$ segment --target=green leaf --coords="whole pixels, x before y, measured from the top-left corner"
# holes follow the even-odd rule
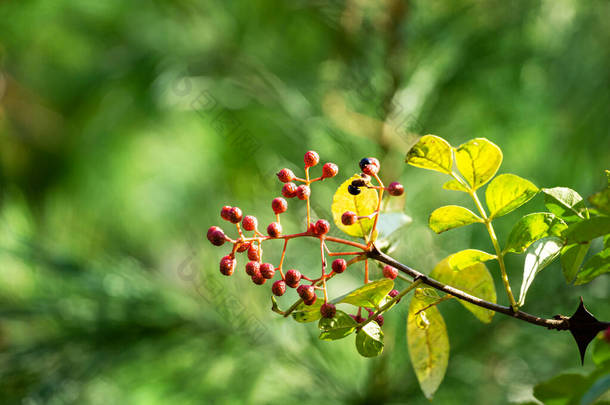
[[[302,323],[306,323],[315,321],[321,318],[320,309],[322,304],[321,300],[317,300],[314,304],[309,306],[302,303],[298,305],[296,309],[292,312],[292,316],[295,321]]]
[[[443,184],[443,189],[456,191],[469,192],[469,190],[459,182],[457,180],[453,179],[452,179]]]
[[[486,189],[486,202],[490,212],[490,218],[493,218],[505,215],[527,202],[537,194],[538,189],[534,184],[527,180],[513,174],[503,174],[494,178]]]
[[[355,343],[358,351],[363,357],[374,357],[380,354],[383,350],[384,345],[383,340],[383,333],[380,326],[374,321],[363,326],[356,335],[356,339]]]
[[[456,151],[456,163],[460,172],[470,185],[474,191],[489,181],[495,175],[501,164],[503,157],[502,153],[499,147],[485,138],[476,138],[465,143],[458,147]]]
[[[507,252],[522,253],[535,241],[548,236],[555,236],[559,237],[564,230],[567,229],[567,225],[559,218],[553,214],[549,213],[532,213],[523,217],[516,223],[508,237],[507,245],[504,251]]]
[[[486,266],[482,263],[475,263],[459,271],[455,271],[452,267],[450,263],[454,254],[438,263],[430,274],[430,277],[464,291],[479,298],[495,303],[497,298],[493,279]],[[485,323],[491,322],[495,312],[472,304],[465,301],[459,300],[460,303],[480,320]],[[484,251],[480,253],[486,254]]]
[[[608,342],[600,336],[596,341],[593,347],[592,355],[592,359],[595,364],[599,366],[606,362],[610,362],[610,342]]]
[[[374,219],[365,218],[358,221],[352,225],[345,225],[341,222],[341,218],[344,212],[349,211],[355,212],[358,216],[367,216],[375,212],[379,201],[377,191],[373,189],[364,188],[360,188],[361,193],[356,196],[349,194],[347,189],[354,179],[360,179],[360,175],[354,175],[340,185],[333,196],[333,201],[331,207],[334,222],[338,228],[350,236],[361,237],[368,235],[374,223]]]
[[[555,377],[534,387],[533,395],[538,399],[544,403],[548,403],[567,404],[572,397],[580,390],[584,389],[586,385],[586,377],[580,374],[572,373],[567,374],[562,374]],[[557,402],[552,402],[552,400],[560,400],[562,399],[565,401]]]
[[[449,256],[448,261],[450,267],[455,270],[463,270],[475,264],[491,260],[496,258],[496,256],[480,250],[472,249],[467,249],[456,253]]]
[[[561,260],[562,270],[567,283],[571,283],[575,278],[586,255],[589,249],[590,243],[585,243],[583,244],[573,244],[565,246],[564,247],[561,252]]]
[[[449,340],[444,319],[436,307],[431,307],[417,315],[417,312],[435,301],[435,299],[424,295],[420,298],[413,297],[410,304],[407,322],[407,340],[410,358],[420,386],[426,398],[431,399],[445,376],[449,357]]]
[[[610,390],[610,372],[606,375],[602,376],[594,382],[581,398],[580,405],[588,405],[597,403],[597,399]]]
[[[533,243],[528,249],[526,255],[523,274],[523,279],[520,292],[519,305],[522,306],[525,302],[525,298],[528,290],[537,274],[554,260],[559,254],[563,245],[563,241],[559,238],[554,236],[550,236],[539,240]]]
[[[358,324],[353,318],[343,311],[337,310],[335,315],[332,319],[326,318],[321,318],[319,322],[318,326],[321,331],[319,339],[328,341],[341,339],[353,333]]]
[[[581,285],[587,283],[591,281],[595,278],[599,276],[610,272],[610,249],[606,248],[597,254],[591,257],[583,266],[582,270],[578,274],[576,278],[575,285]]]
[[[358,306],[373,308],[376,308],[379,304],[394,287],[394,282],[389,279],[382,279],[364,285],[343,296],[336,299],[337,302],[333,299],[333,303],[346,303]]]
[[[604,235],[610,233],[610,217],[593,217],[570,225],[565,234],[568,244],[577,243],[582,243],[587,242]]]
[[[540,190],[544,193],[545,205],[550,212],[567,221],[576,221],[582,219],[583,215],[580,213],[586,208],[582,197],[575,191],[569,188],[561,187],[557,187],[553,188],[544,188]]]
[[[591,195],[588,199],[592,206],[594,206],[598,210],[606,215],[610,215],[610,189],[606,189],[602,191]]]
[[[484,221],[471,211],[463,207],[455,205],[450,205],[441,207],[432,212],[429,218],[429,226],[435,233],[440,233],[459,227],[475,223],[481,223]]]
[[[413,166],[436,171],[448,174],[451,174],[453,162],[453,157],[451,145],[442,138],[434,135],[425,135],[410,149],[406,156],[406,162]]]

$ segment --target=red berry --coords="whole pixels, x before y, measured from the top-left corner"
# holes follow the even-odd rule
[[[269,279],[273,278],[275,273],[275,270],[274,266],[270,263],[263,263],[260,267],[260,272],[263,276],[265,279]]]
[[[224,244],[226,240],[226,237],[222,229],[216,226],[213,226],[209,228],[207,233],[207,237],[210,242],[211,243],[216,246],[220,246]]]
[[[248,255],[249,260],[254,261],[259,261],[260,259],[260,250],[258,246],[253,244],[252,243],[248,250],[247,257]]]
[[[242,212],[240,208],[236,207],[232,207],[229,213],[229,221],[235,224],[239,223],[241,221],[242,217]]]
[[[335,273],[339,273],[339,274],[345,271],[347,266],[347,262],[343,259],[339,258],[334,260],[331,265],[332,269]]]
[[[364,173],[368,175],[373,176],[378,173],[379,169],[379,166],[376,166],[372,164],[371,164],[364,166],[363,171],[363,173]]]
[[[245,231],[253,231],[257,228],[258,224],[257,218],[253,216],[249,215],[243,218],[242,225]]]
[[[234,258],[232,256],[228,255],[222,258],[220,262],[220,272],[224,275],[229,276],[233,274],[236,262]]]
[[[398,275],[398,270],[395,268],[391,266],[387,265],[385,265],[383,269],[383,273],[384,277],[389,279],[394,280]]]
[[[352,225],[357,222],[358,218],[357,214],[351,211],[347,211],[342,214],[341,220],[343,224],[347,226]]]
[[[378,315],[375,319],[375,320],[381,328],[382,325],[383,327],[384,321],[384,317],[382,315]]]
[[[320,312],[323,318],[332,318],[335,316],[336,312],[336,308],[334,304],[328,302],[323,304],[320,308]]]
[[[314,304],[317,298],[318,297],[314,294],[310,299],[304,300],[303,301],[305,305],[310,306]]]
[[[221,217],[222,218],[228,221],[230,221],[230,214],[232,207],[230,206],[223,206],[220,213]]]
[[[288,286],[292,288],[296,288],[298,286],[302,276],[300,272],[298,270],[292,269],[285,274],[285,281]]]
[[[393,298],[399,295],[399,291],[395,289],[393,289],[387,294],[392,298]],[[400,302],[400,300],[399,298],[396,302],[396,303]]]
[[[311,191],[309,187],[309,186],[304,185],[300,185],[297,189],[297,197],[301,200],[305,200],[308,198],[309,198]]]
[[[315,301],[316,296],[314,287],[311,285],[300,285],[297,289],[298,296],[299,295],[307,305],[310,305],[314,303],[309,304],[306,302]]]
[[[309,151],[305,153],[304,158],[305,167],[312,167],[318,164],[319,162],[319,156],[317,152],[313,151]]]
[[[323,167],[322,174],[322,178],[329,178],[333,177],[337,175],[339,170],[337,165],[333,163],[325,163]]]
[[[287,209],[287,203],[285,199],[280,197],[278,197],[272,200],[272,208],[275,214],[279,214],[284,213]]]
[[[256,261],[251,261],[247,263],[245,268],[246,272],[249,276],[252,276],[257,273],[260,272],[260,264]]]
[[[297,196],[297,188],[296,184],[292,183],[286,183],[282,188],[281,193],[284,197],[288,198],[292,198]]]
[[[290,169],[285,168],[280,170],[277,174],[278,179],[282,182],[285,183],[289,182],[295,179],[295,175],[294,174]]]
[[[272,222],[274,223],[269,224],[267,228],[267,231],[268,235],[274,238],[278,237],[281,233],[282,232],[282,228],[280,224],[276,222]]]
[[[310,222],[308,226],[307,232],[311,234],[315,234],[315,223],[311,222]]]
[[[404,193],[404,189],[403,185],[397,182],[391,182],[387,189],[389,194],[393,196],[399,196],[403,194]]]
[[[286,283],[282,280],[277,280],[272,286],[272,293],[277,296],[281,296],[285,293],[286,289]]]
[[[266,281],[266,280],[262,275],[260,272],[258,272],[251,276],[253,282],[258,285],[261,285],[265,283]]]
[[[237,249],[237,252],[240,253],[241,253],[247,250],[251,247],[252,243],[251,242],[248,242],[244,243],[240,243]]]
[[[318,235],[324,235],[328,233],[330,229],[330,225],[329,222],[323,219],[319,219],[315,224],[315,234]]]

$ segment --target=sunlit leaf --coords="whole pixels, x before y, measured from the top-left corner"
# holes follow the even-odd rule
[[[335,316],[332,318],[321,318],[319,322],[318,326],[321,331],[319,339],[328,341],[341,339],[353,333],[358,324],[353,318],[343,311],[337,309]]]
[[[501,174],[493,179],[488,186],[485,193],[487,205],[490,211],[490,218],[502,216],[507,214],[527,202],[537,194],[538,189],[534,184],[527,180],[513,174]]]
[[[519,303],[520,306],[524,304],[527,292],[538,273],[552,262],[559,254],[563,245],[563,241],[559,238],[551,236],[539,240],[533,243],[528,249],[526,253],[523,275],[523,279],[520,292]]]
[[[578,273],[576,278],[575,285],[579,285],[587,283],[591,281],[595,278],[603,274],[606,274],[610,272],[610,249],[607,248],[588,259],[583,266],[582,270]]]
[[[429,218],[429,226],[435,233],[440,233],[459,227],[478,222],[482,224],[483,220],[471,211],[463,207],[454,205],[440,207],[432,212]]]
[[[496,258],[496,256],[480,250],[474,249],[467,249],[456,253],[449,256],[448,261],[450,267],[455,270],[462,270],[471,266],[475,264],[491,260]]]
[[[453,161],[453,153],[450,144],[442,138],[434,135],[425,135],[408,151],[406,158],[406,162],[414,166],[426,169],[438,171],[443,173],[450,174],[452,169]]]
[[[364,188],[360,188],[361,193],[356,196],[349,194],[348,187],[354,179],[359,179],[360,175],[354,175],[339,186],[334,195],[331,207],[334,222],[339,229],[349,235],[357,237],[363,237],[369,233],[374,223],[374,219],[365,218],[352,225],[345,225],[341,222],[341,218],[344,212],[349,211],[354,212],[360,216],[367,216],[375,212],[379,201],[377,191],[373,189]]]
[[[456,163],[459,170],[462,175],[470,185],[472,189],[476,190],[487,182],[495,175],[501,164],[503,156],[499,147],[485,138],[477,138],[460,145],[456,150]]]
[[[438,263],[430,274],[431,277],[439,281],[457,288],[484,300],[495,303],[497,298],[493,279],[486,266],[482,263],[476,263],[459,271],[454,270],[450,264],[452,255]],[[461,304],[483,322],[488,323],[491,321],[495,312],[472,304],[465,301],[459,300]]]
[[[355,342],[357,350],[363,357],[375,357],[382,353],[384,345],[383,340],[384,336],[380,326],[375,322],[370,322],[363,326],[357,333]]]
[[[321,300],[317,300],[314,304],[309,306],[302,303],[292,312],[292,318],[298,322],[305,323],[316,321],[321,318],[320,309],[322,304]]]
[[[469,191],[466,187],[456,180],[452,179],[443,184],[443,189],[457,191],[465,192],[469,192]]]
[[[379,304],[394,287],[394,282],[389,279],[382,279],[364,285],[341,297],[339,297],[332,302],[339,303],[347,303],[353,305],[373,308],[378,306]]]
[[[436,299],[423,295],[419,298],[413,296],[409,308],[407,323],[407,342],[411,361],[420,386],[426,398],[431,399],[445,376],[449,357],[449,341],[444,320],[437,308],[433,306],[418,314],[420,310],[433,303]]]
[[[551,213],[532,213],[521,218],[515,225],[509,235],[506,247],[504,251],[507,252],[522,253],[535,241],[548,236],[555,236],[559,237],[567,227],[563,220]]]
[[[575,244],[564,246],[561,252],[561,260],[562,270],[567,283],[571,283],[575,278],[586,255],[590,247],[590,243],[579,244]]]
[[[557,187],[553,188],[544,188],[540,190],[544,195],[545,205],[550,212],[565,220],[570,221],[578,220],[584,217],[581,212],[585,209],[583,198],[575,191],[569,188],[561,187]]]
[[[610,217],[593,217],[570,225],[566,232],[564,234],[569,244],[576,243],[582,243],[587,242],[604,235],[610,233]]]

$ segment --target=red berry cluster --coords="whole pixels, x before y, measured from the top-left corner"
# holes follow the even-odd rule
[[[328,301],[326,282],[336,275],[344,272],[350,264],[357,262],[356,258],[347,262],[344,258],[337,258],[331,263],[330,272],[326,273],[326,262],[325,255],[336,256],[362,255],[372,248],[372,241],[366,245],[329,236],[330,224],[326,219],[311,221],[310,210],[311,184],[316,182],[335,177],[339,170],[337,165],[329,162],[323,165],[321,177],[310,178],[309,170],[319,164],[319,155],[314,151],[308,151],[304,156],[304,178],[297,177],[291,169],[283,168],[276,175],[282,183],[281,196],[271,200],[271,207],[276,219],[267,225],[265,235],[259,231],[257,217],[250,215],[243,216],[240,207],[223,206],[220,213],[221,218],[235,225],[239,236],[235,239],[228,237],[220,227],[214,225],[208,229],[207,238],[216,247],[228,242],[233,246],[230,253],[220,260],[220,271],[223,275],[230,276],[234,273],[236,265],[236,254],[246,252],[249,261],[245,264],[245,272],[255,285],[261,285],[279,275],[278,279],[272,284],[271,291],[276,297],[285,294],[287,287],[295,289],[305,305],[313,305],[318,298],[317,291],[322,290],[324,297],[324,304],[320,307],[321,316],[332,319],[336,313],[335,305]],[[296,237],[311,237],[319,239],[322,262],[321,275],[317,278],[311,278],[294,269],[283,271],[288,242]],[[378,189],[381,195],[385,189],[390,195],[402,195],[405,189],[398,183],[391,183],[389,187],[385,188],[378,176],[380,165],[376,158],[365,158],[360,161],[361,177],[350,184],[347,190],[354,195],[358,195],[362,187]],[[307,203],[307,217],[306,228],[304,232],[292,234],[284,234],[279,216],[288,210],[287,199],[296,198]],[[270,263],[263,261],[263,242],[277,239],[284,240],[284,245],[280,261],[277,267]],[[327,248],[326,242],[334,242],[358,248],[358,252],[343,252],[333,253]],[[352,225],[362,218],[352,211],[343,213],[341,220],[344,225]],[[399,271],[387,265],[383,270],[384,277],[394,280],[397,276]],[[368,268],[368,261],[365,260],[365,283],[369,283]],[[364,321],[359,308],[358,315],[352,315],[360,323]],[[375,319],[379,325],[383,325],[383,318],[380,314]],[[375,178],[380,185],[375,187],[371,183],[371,178]],[[393,298],[399,293],[393,289],[389,294]],[[375,228],[379,211],[379,206],[375,214]],[[370,309],[365,308],[369,313],[369,317],[373,313]]]

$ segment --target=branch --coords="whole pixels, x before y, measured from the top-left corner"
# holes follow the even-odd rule
[[[549,329],[562,330],[566,330],[570,329],[569,318],[561,315],[556,316],[557,319],[548,319],[535,316],[522,311],[514,311],[511,307],[499,305],[479,298],[453,287],[440,282],[425,275],[412,268],[397,261],[391,257],[381,252],[373,246],[371,250],[367,252],[367,256],[372,259],[392,266],[405,273],[415,279],[420,279],[422,283],[460,299],[481,307],[513,317],[536,325],[543,326]]]

